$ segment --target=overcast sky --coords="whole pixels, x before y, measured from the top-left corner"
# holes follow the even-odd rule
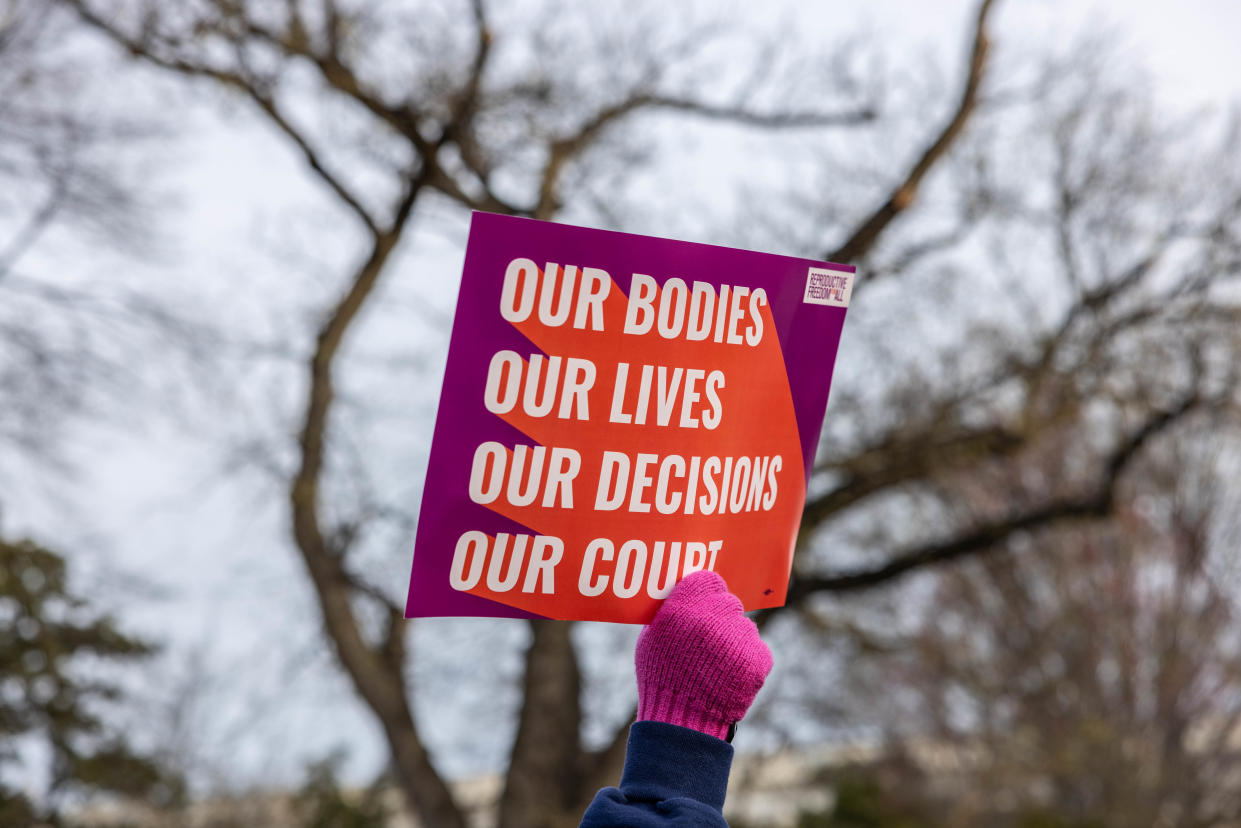
[[[1000,5],[1000,42],[1006,37],[1035,42],[1067,37],[1089,21],[1115,27],[1135,52],[1143,56],[1157,79],[1160,93],[1170,102],[1217,103],[1236,96],[1241,89],[1241,63],[1235,37],[1241,29],[1241,4],[1228,0],[1182,0],[1173,3],[1160,0],[1018,0]],[[958,54],[963,22],[975,4],[951,0],[912,3],[907,0],[872,0],[861,4],[834,2],[806,3],[824,16],[860,14],[884,31],[898,32],[900,40],[913,44],[930,37],[953,45]]]

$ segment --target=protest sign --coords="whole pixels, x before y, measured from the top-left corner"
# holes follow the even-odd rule
[[[416,537],[406,615],[536,617],[646,623],[678,578],[704,567],[719,572],[749,610],[784,602],[793,551],[854,274],[854,268],[797,258],[475,212],[472,222]]]

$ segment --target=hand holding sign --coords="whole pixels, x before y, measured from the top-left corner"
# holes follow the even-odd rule
[[[696,572],[679,582],[639,637],[634,655],[639,693],[637,720],[659,721],[691,728],[723,740],[749,709],[772,667],[772,654],[760,638],[756,625],[742,614],[742,604],[717,573]]]
[[[805,470],[812,459],[844,312],[843,303],[810,298],[811,278],[817,291],[823,265],[790,258],[480,214],[475,214],[418,532],[407,614],[505,614],[645,622],[679,579],[697,570],[712,569],[727,577],[748,609],[782,601],[805,490]],[[788,348],[811,349],[790,360]],[[851,279],[847,268],[829,271]]]

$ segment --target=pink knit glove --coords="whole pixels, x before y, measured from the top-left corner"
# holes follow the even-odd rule
[[[723,579],[717,574],[706,570],[693,573],[678,583],[638,638],[635,659],[639,695],[638,720],[652,720],[688,727],[721,739],[725,738],[731,725],[742,719],[772,668],[772,654],[761,640],[756,625],[743,615],[741,601],[729,592]]]

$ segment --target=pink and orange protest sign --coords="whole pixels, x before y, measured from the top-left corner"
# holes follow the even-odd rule
[[[406,616],[495,616],[647,622],[676,580],[699,568],[718,571],[749,610],[783,604],[802,509],[854,275],[854,268],[797,258],[480,213],[474,213],[415,542]]]

